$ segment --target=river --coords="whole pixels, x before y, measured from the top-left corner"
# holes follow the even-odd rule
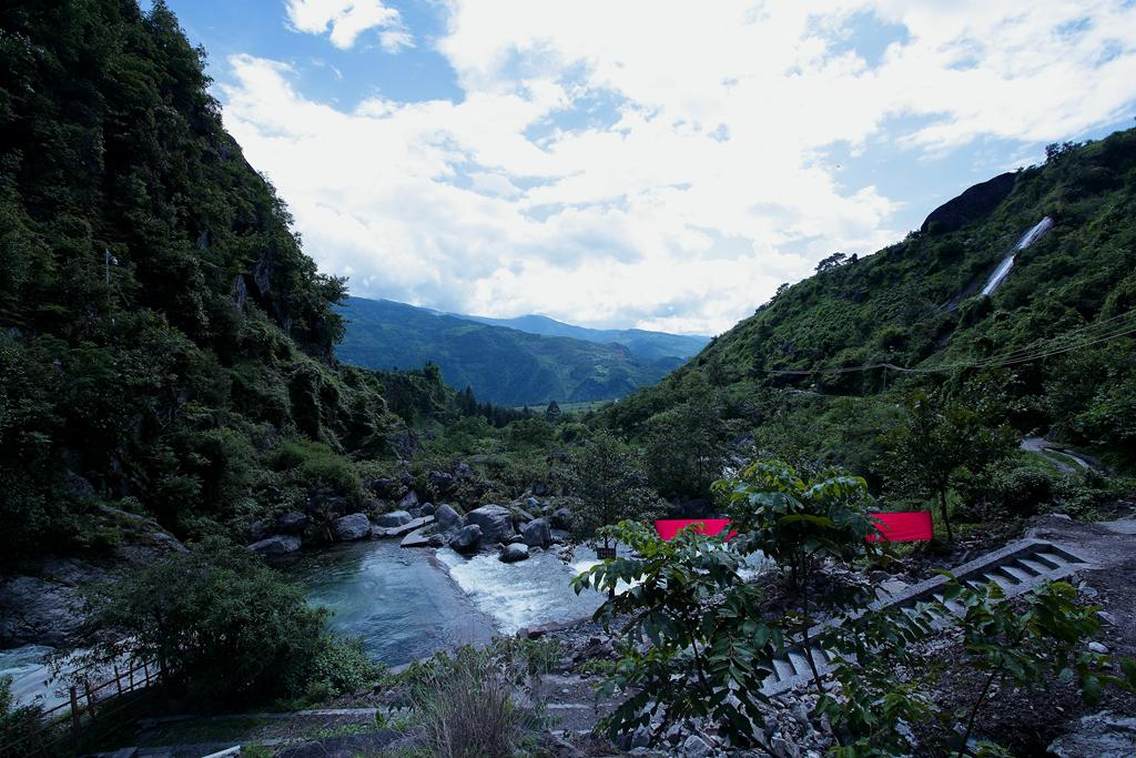
[[[340,634],[360,638],[370,657],[389,665],[397,665],[466,643],[483,643],[500,634],[512,634],[522,627],[577,619],[591,614],[603,599],[591,590],[578,597],[568,584],[573,574],[596,563],[594,552],[584,548],[577,549],[573,565],[564,562],[552,550],[537,553],[527,560],[511,564],[501,563],[495,554],[479,554],[467,559],[449,549],[404,549],[393,541],[363,541],[302,555],[283,567],[288,574],[307,588],[310,602],[331,610],[330,627]]]

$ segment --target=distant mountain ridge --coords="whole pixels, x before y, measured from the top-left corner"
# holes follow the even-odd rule
[[[496,318],[459,314],[448,314],[460,318],[545,336],[568,337],[596,343],[617,343],[625,346],[635,355],[648,359],[673,358],[689,358],[697,354],[709,341],[708,337],[697,335],[683,335],[638,329],[596,329],[565,323],[536,313],[512,318]]]
[[[414,369],[429,363],[437,364],[446,383],[458,389],[472,387],[478,399],[501,405],[543,404],[553,400],[560,402],[581,402],[616,399],[656,382],[683,363],[692,352],[688,337],[635,330],[609,330],[613,333],[635,333],[635,348],[619,342],[601,340],[607,330],[589,330],[537,316],[512,320],[537,328],[587,334],[590,339],[531,332],[470,317],[449,314],[392,301],[349,297],[337,309],[346,322],[346,333],[336,352],[340,361],[371,369]],[[668,356],[664,347],[671,342],[681,349]]]

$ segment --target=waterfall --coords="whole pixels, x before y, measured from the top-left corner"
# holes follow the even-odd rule
[[[1016,254],[1026,249],[1047,233],[1053,227],[1054,223],[1050,217],[1046,216],[1022,236],[1011,251],[1001,262],[988,279],[981,292],[981,296],[991,296],[1007,276],[1014,265]]]

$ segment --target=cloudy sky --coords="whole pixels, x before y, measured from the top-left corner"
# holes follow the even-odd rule
[[[781,282],[799,280],[832,251],[867,254],[915,229],[934,206],[1000,171],[1040,161],[1046,142],[1097,137],[1132,125],[1136,109],[1136,2],[1132,0],[770,0],[766,2],[585,0],[168,0],[192,40],[205,46],[227,127],[290,206],[307,249],[325,271],[349,276],[352,294],[393,299],[445,310],[499,316],[536,312],[588,326],[630,326],[707,334],[720,333],[767,299]]]

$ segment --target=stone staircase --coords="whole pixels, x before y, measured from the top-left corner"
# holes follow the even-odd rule
[[[1024,539],[959,566],[951,573],[961,582],[976,589],[992,582],[1000,588],[1007,599],[1033,590],[1047,582],[1062,579],[1078,571],[1092,566],[1091,562],[1069,549],[1044,540]],[[808,650],[802,645],[786,646],[785,654],[772,661],[774,671],[765,680],[762,691],[767,697],[783,693],[812,678],[809,656],[821,676],[832,670],[832,658],[830,652],[815,646]],[[937,602],[955,615],[962,615],[964,608],[953,600],[945,600],[943,590],[949,580],[942,576],[936,576],[897,593],[883,596],[870,604],[869,610],[899,609],[910,616],[918,615],[916,608],[920,603]],[[822,623],[810,630],[809,638],[820,636],[831,625]],[[944,619],[937,619],[936,624],[946,626]]]

